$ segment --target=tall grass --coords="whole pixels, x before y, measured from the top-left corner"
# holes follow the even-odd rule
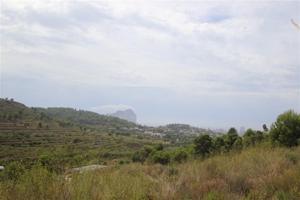
[[[216,156],[203,160],[191,160],[181,164],[164,166],[160,165],[152,165],[130,164],[79,174],[73,174],[70,180],[61,175],[55,175],[40,167],[36,167],[22,175],[16,182],[6,181],[0,183],[0,199],[81,199],[104,199],[191,199],[273,199],[300,199],[300,147],[293,149],[261,147],[256,147],[234,153]]]

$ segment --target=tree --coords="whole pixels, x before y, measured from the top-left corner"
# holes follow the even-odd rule
[[[228,130],[227,134],[229,135],[233,135],[237,134],[237,130],[233,127],[232,127]]]
[[[267,132],[269,131],[267,125],[266,124],[262,124],[264,125],[262,126],[264,131]]]
[[[289,110],[278,116],[276,122],[272,124],[270,131],[270,136],[273,143],[276,143],[285,146],[290,147],[295,146],[299,144],[300,134],[300,114],[298,114],[292,110]]]
[[[170,157],[169,153],[162,151],[157,151],[153,153],[151,157],[153,162],[155,163],[159,163],[164,165],[169,163],[170,161]]]
[[[155,150],[159,151],[163,150],[164,146],[163,148],[163,144],[159,143],[160,144],[155,145]]]
[[[73,138],[73,143],[77,144],[78,143],[82,142],[83,141],[79,138],[75,138],[74,140]]]
[[[194,145],[195,145],[194,147],[195,153],[199,155],[204,156],[207,154],[209,154],[213,147],[213,145],[212,138],[207,134],[203,134],[205,135],[201,135],[194,140]]]
[[[225,146],[227,151],[230,151],[228,150],[232,149],[233,146],[235,142],[238,138],[239,137],[236,129],[232,127],[232,128],[229,129],[225,137]]]
[[[256,133],[256,142],[260,142],[265,138],[265,134],[261,131],[257,130]]]
[[[213,147],[214,145],[214,150],[218,152],[222,152],[223,151],[225,147],[225,143],[224,138],[223,136],[218,136],[220,137],[216,137],[213,142],[214,143]]]
[[[251,129],[247,129],[244,135],[243,136],[244,145],[246,146],[250,146],[255,145],[256,141],[255,131],[254,131]]]

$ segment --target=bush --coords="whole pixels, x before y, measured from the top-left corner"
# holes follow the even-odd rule
[[[270,136],[273,143],[285,146],[290,147],[298,145],[300,137],[300,115],[295,112],[291,110],[288,111],[278,116],[276,122],[272,124],[270,132]]]
[[[132,161],[135,162],[139,162],[144,163],[151,153],[155,151],[154,150],[151,146],[145,146],[142,150],[138,151],[135,152],[132,157]]]
[[[233,148],[236,150],[241,150],[243,147],[243,141],[241,137],[238,137],[235,141],[233,145]]]
[[[180,163],[187,160],[188,156],[188,154],[183,150],[178,150],[174,152],[173,159],[174,161]]]
[[[149,146],[145,146],[143,150],[147,156],[152,152],[154,151],[153,147]]]
[[[159,151],[163,150],[164,146],[163,148],[163,144],[160,143],[155,146],[155,150]]]
[[[159,163],[164,165],[169,163],[170,161],[170,157],[169,153],[162,151],[158,151],[154,152],[151,156],[152,161],[155,163]]]
[[[224,151],[225,145],[225,141],[223,136],[219,136],[219,137],[214,138],[213,143],[214,149],[215,151],[220,153],[220,152]]]
[[[15,181],[18,180],[21,175],[25,172],[25,167],[19,162],[15,161],[10,163],[6,166],[5,167],[4,171],[2,175],[2,179],[7,180],[11,180]]]
[[[132,159],[133,162],[139,162],[144,163],[146,160],[148,156],[149,155],[145,152],[147,151],[142,150],[140,151],[138,151],[133,154]]]
[[[244,144],[246,146],[253,146],[255,143],[255,131],[254,131],[251,129],[247,129],[247,130],[243,136]]]
[[[253,146],[262,141],[264,137],[263,134],[263,132],[259,131],[255,131],[251,129],[248,129],[245,133],[243,137],[243,142],[245,146]]]
[[[39,158],[39,164],[46,169],[51,172],[53,172],[60,173],[64,171],[64,166],[63,159],[57,156],[58,155],[44,154],[46,155],[41,155]]]
[[[202,135],[198,137],[194,140],[194,144],[195,154],[201,155],[202,156],[206,156],[204,155],[209,154],[213,147],[213,144],[212,139],[209,135],[205,134],[206,135]]]
[[[83,141],[79,138],[75,138],[75,140],[74,138],[72,142],[75,144],[82,142]]]

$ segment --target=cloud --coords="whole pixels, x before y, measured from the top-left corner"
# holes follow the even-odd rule
[[[1,75],[6,77],[53,82],[63,86],[78,87],[92,87],[157,88],[170,91],[187,98],[202,97],[206,95],[217,96],[221,99],[230,96],[241,96],[246,97],[250,95],[263,97],[286,98],[288,103],[294,99],[299,99],[300,77],[300,39],[299,32],[290,24],[290,19],[300,19],[300,3],[295,1],[285,2],[239,2],[235,1],[203,2],[190,2],[174,1],[170,2],[144,1],[130,1],[126,2],[114,1],[12,1],[1,1],[0,23],[1,39]],[[163,94],[156,98],[165,98]]]
[[[288,81],[284,74],[290,66],[299,66],[299,60],[296,54],[299,50],[299,34],[288,29],[281,19],[275,26],[272,19],[279,9],[290,8],[290,4],[286,4],[282,7],[276,3],[263,3],[260,7],[257,3],[228,6],[222,3],[178,3],[154,3],[138,4],[107,2],[70,2],[64,3],[52,1],[46,3],[32,2],[16,3],[12,2],[5,3],[1,11],[3,20],[1,25],[4,50],[4,65],[17,53],[24,54],[22,64],[27,63],[32,69],[43,66],[31,62],[39,58],[38,64],[49,59],[58,57],[57,63],[51,63],[52,67],[43,67],[47,70],[58,72],[65,67],[76,80],[86,80],[101,84],[114,84],[121,82],[126,85],[158,86],[167,87],[177,87],[179,83],[188,87],[195,85],[201,85],[206,81],[211,86],[220,84],[233,86],[234,82],[227,83],[226,79],[247,79],[251,82],[251,77],[254,82],[261,81],[268,76],[273,78],[277,81]],[[14,61],[16,67],[6,67],[3,71],[18,71],[22,67],[18,61]],[[98,79],[98,76],[83,76],[87,71],[108,78],[109,80]],[[267,15],[260,13],[262,8],[267,8]],[[237,7],[245,11],[245,15],[235,10]],[[278,33],[270,33],[269,28],[278,30]],[[35,57],[37,52],[43,54],[40,58]],[[74,66],[73,62],[78,62],[80,66]],[[279,30],[276,26],[281,26],[283,30]],[[239,90],[240,85],[233,89]],[[255,76],[259,80],[253,80]],[[298,72],[294,70],[289,72]]]

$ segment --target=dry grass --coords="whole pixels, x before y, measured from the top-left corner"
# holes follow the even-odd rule
[[[229,155],[221,155],[210,158],[203,161],[199,160],[192,160],[185,163],[172,166],[150,165],[131,164],[127,165],[74,175],[70,181],[66,181],[63,177],[51,174],[43,169],[36,168],[24,175],[16,184],[7,182],[0,183],[0,199],[94,199],[163,199],[234,199],[300,199],[300,148],[292,149],[255,147],[255,148],[245,150],[240,153],[233,153]]]

